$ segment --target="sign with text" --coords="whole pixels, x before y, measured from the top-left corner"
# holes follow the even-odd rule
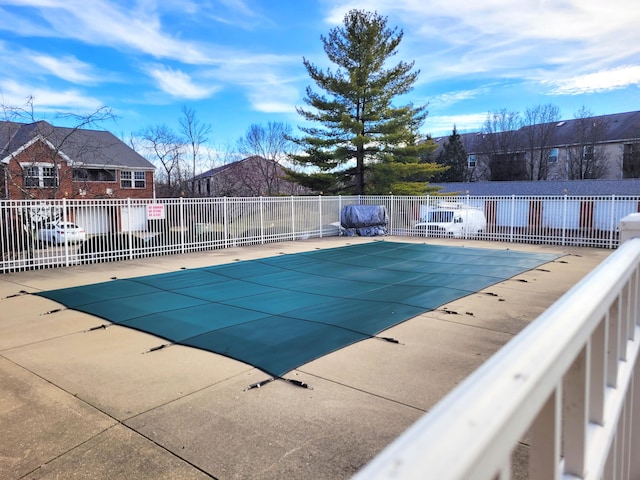
[[[147,204],[147,220],[165,220],[165,204]]]

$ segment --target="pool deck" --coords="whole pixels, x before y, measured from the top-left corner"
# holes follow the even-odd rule
[[[602,249],[400,237],[332,237],[107,263],[0,275],[0,478],[5,479],[200,479],[347,479],[613,251]],[[157,337],[122,327],[84,313],[60,309],[59,303],[27,293],[177,270],[382,240],[567,254],[561,258],[388,329],[383,335],[398,339],[398,344],[376,339],[362,341],[304,365],[284,376],[310,385],[310,390],[280,379],[247,391],[249,385],[268,379],[268,375],[244,363],[194,348],[175,346],[149,352],[165,342]]]

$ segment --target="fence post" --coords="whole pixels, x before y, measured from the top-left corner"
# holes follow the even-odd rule
[[[291,226],[292,235],[291,240],[295,240],[295,204],[294,195],[291,195]]]
[[[185,209],[184,201],[184,197],[180,196],[180,224],[181,246],[181,253],[184,254],[185,252],[185,231],[186,227],[185,222],[184,207]]]
[[[67,268],[70,265],[69,250],[69,243],[65,237],[64,246],[64,263]],[[63,196],[62,203],[62,211],[63,209],[62,216],[63,223],[65,226],[66,231],[66,222],[68,221],[67,208],[67,198]]]
[[[394,209],[394,197],[393,193],[390,197],[389,206],[390,206],[389,210],[389,226],[388,230],[391,235],[393,235],[393,230],[394,220],[393,222],[394,217],[393,213]]]
[[[225,248],[229,248],[229,236],[228,231],[229,233],[228,224],[228,218],[227,207],[228,203],[227,200],[227,196],[223,197],[223,224],[224,240]]]
[[[432,203],[431,196],[427,194],[426,201],[427,209],[426,213],[427,215],[427,222],[429,218],[429,211],[431,207],[431,201]],[[428,227],[425,226],[424,231],[424,236],[427,237],[429,236],[429,231]],[[423,222],[423,218],[419,218],[419,222]],[[420,214],[420,205],[419,208],[419,216]]]
[[[318,201],[319,209],[318,207],[319,215],[319,219],[318,217],[319,223],[319,232],[320,230],[319,237],[321,238],[323,237],[322,220],[322,195],[318,195]]]
[[[131,198],[127,198],[127,222],[129,254],[129,260],[133,259],[133,240],[131,220],[132,212]]]
[[[263,197],[261,196],[259,197],[260,215],[260,243],[262,244],[266,243],[264,241],[264,206]]]
[[[561,243],[564,247],[566,244],[566,233],[567,211],[567,194],[564,194],[563,203],[563,207],[562,228],[562,241]]]
[[[511,207],[510,226],[510,240],[509,238],[510,243],[513,243],[514,239],[514,234],[515,212],[515,195],[512,195]]]
[[[614,245],[614,239],[615,223],[614,218],[615,220],[615,193],[611,198],[611,210],[609,230],[609,248],[612,249]]]

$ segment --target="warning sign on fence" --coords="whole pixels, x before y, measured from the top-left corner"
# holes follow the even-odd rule
[[[165,220],[165,204],[147,204],[147,220]]]

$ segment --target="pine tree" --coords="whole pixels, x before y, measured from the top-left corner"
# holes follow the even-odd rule
[[[463,144],[455,126],[454,127],[452,133],[440,151],[436,160],[437,163],[448,168],[436,176],[436,181],[447,182],[462,182],[467,180],[467,154]]]
[[[363,193],[387,193],[393,189],[425,192],[426,182],[442,168],[432,163],[419,163],[419,155],[436,147],[432,141],[420,142],[418,130],[427,115],[426,106],[415,107],[411,104],[396,106],[392,103],[394,97],[410,92],[419,74],[418,70],[412,71],[415,62],[402,62],[387,68],[388,60],[395,55],[404,34],[396,28],[387,28],[387,18],[374,13],[352,10],[345,15],[344,26],[332,29],[327,37],[321,36],[325,51],[330,61],[338,67],[335,71],[319,69],[304,58],[304,64],[311,78],[324,94],[307,87],[305,101],[312,109],[297,108],[298,113],[310,123],[320,125],[300,127],[305,136],[293,139],[304,153],[292,156],[293,160],[306,167],[315,167],[316,174],[292,173],[295,180],[313,189],[331,193],[344,192]]]

